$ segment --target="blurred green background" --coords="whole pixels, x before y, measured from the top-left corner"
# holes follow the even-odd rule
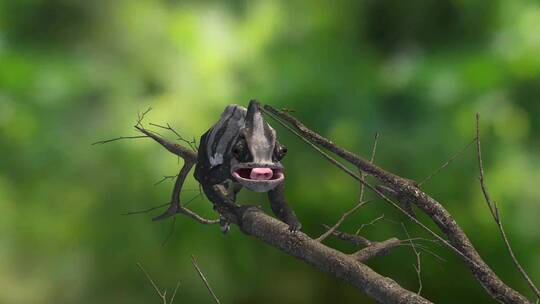
[[[381,133],[376,163],[393,172],[420,181],[474,138],[474,113],[481,113],[487,184],[499,206],[515,251],[533,279],[540,284],[540,99],[540,5],[538,1],[473,1],[399,0],[325,1],[130,1],[0,0],[0,303],[156,303],[160,302],[136,265],[140,261],[159,284],[171,292],[177,281],[181,283],[175,303],[211,303],[210,297],[192,266],[189,255],[194,254],[223,303],[372,303],[368,298],[341,282],[234,230],[224,237],[217,227],[202,226],[187,218],[178,216],[173,234],[163,247],[173,221],[151,222],[152,214],[121,216],[125,212],[147,208],[167,202],[173,184],[169,181],[153,186],[164,175],[176,175],[181,163],[173,156],[147,139],[120,141],[101,146],[91,146],[92,141],[132,134],[138,111],[153,107],[145,122],[169,123],[188,138],[199,137],[219,116],[224,106],[231,103],[246,104],[251,97],[278,107],[289,107],[309,126],[350,150],[368,157],[375,132]],[[359,186],[271,120],[290,152],[286,159],[288,198],[310,236],[318,236],[322,223],[331,224],[356,201]],[[512,265],[481,195],[473,148],[468,151],[423,187],[453,213],[487,262],[510,285],[531,298],[531,293]],[[492,301],[456,256],[435,244],[429,247],[447,261],[441,262],[427,254],[422,254],[423,295],[437,303],[483,303]],[[342,227],[350,232],[384,213],[384,220],[362,230],[372,240],[406,236],[398,223],[407,220],[379,199],[355,214]],[[418,289],[412,249],[404,247],[367,263],[377,271],[411,290]],[[207,217],[214,217],[209,201],[199,197],[190,206]],[[196,195],[196,184],[191,177],[182,196],[186,200]],[[245,202],[265,202],[266,197],[242,192],[240,199]],[[347,244],[330,239],[329,245],[349,253],[355,249]],[[427,236],[411,224],[407,225],[412,236]]]

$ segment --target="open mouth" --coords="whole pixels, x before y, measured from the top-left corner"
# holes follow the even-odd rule
[[[273,182],[281,180],[285,177],[281,169],[267,168],[239,168],[232,172],[233,177],[240,181],[261,182]]]

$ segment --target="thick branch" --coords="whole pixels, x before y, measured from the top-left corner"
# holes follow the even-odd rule
[[[375,272],[367,266],[356,261],[354,257],[340,252],[312,239],[302,232],[290,233],[287,225],[273,218],[254,208],[249,208],[241,215],[242,231],[286,253],[304,261],[320,270],[331,274],[362,291],[380,303],[432,303],[420,296],[403,288],[394,281]]]
[[[264,109],[290,124],[308,140],[329,150],[354,165],[367,174],[373,176],[385,185],[395,191],[401,197],[413,203],[431,218],[436,225],[446,234],[451,245],[458,250],[465,263],[479,282],[494,299],[504,303],[530,303],[523,295],[506,285],[491,269],[482,259],[464,232],[451,215],[440,203],[422,191],[411,181],[386,171],[364,159],[344,149],[337,146],[332,142],[306,127],[295,118],[266,104]],[[380,191],[376,190],[377,194],[381,195]]]

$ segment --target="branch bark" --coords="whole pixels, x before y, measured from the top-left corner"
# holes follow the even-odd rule
[[[329,273],[362,291],[372,298],[381,303],[432,303],[415,293],[403,288],[393,280],[377,273],[364,264],[357,261],[353,256],[340,252],[312,239],[302,232],[290,233],[287,225],[273,218],[254,208],[250,208],[241,215],[242,231],[290,255],[298,258],[324,272]]]

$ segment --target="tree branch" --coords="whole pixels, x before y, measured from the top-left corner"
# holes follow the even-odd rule
[[[524,296],[504,283],[482,259],[464,232],[451,215],[440,203],[422,191],[411,181],[386,171],[364,159],[344,149],[337,146],[332,142],[304,126],[300,121],[288,114],[278,110],[266,104],[263,110],[290,124],[301,136],[310,142],[325,148],[352,164],[365,173],[374,177],[385,185],[393,190],[400,196],[412,202],[420,209],[427,214],[448,238],[448,242],[436,234],[434,236],[439,239],[462,258],[475,277],[493,298],[503,303],[531,303]],[[405,213],[411,220],[429,231],[427,227],[396,205],[395,207]],[[370,185],[366,184],[369,189],[375,192],[387,202],[394,204],[389,200],[382,193]],[[345,168],[345,172],[355,178],[355,174],[349,171]]]
[[[477,154],[479,169],[479,180],[484,197],[487,205],[493,218],[496,223],[498,228],[507,250],[515,266],[526,281],[530,289],[535,293],[536,297],[540,300],[540,292],[527,273],[517,259],[510,244],[502,223],[499,211],[496,202],[492,200],[487,189],[485,182],[484,173],[484,169],[481,150],[480,132],[479,130],[480,121],[480,117],[478,113],[476,115],[476,132]]]
[[[404,289],[394,281],[375,272],[363,263],[359,263],[353,256],[340,252],[312,239],[302,232],[290,233],[287,225],[273,218],[254,208],[249,208],[241,215],[242,231],[288,254],[300,259],[322,271],[333,275],[362,291],[380,303],[432,303],[413,292]]]

